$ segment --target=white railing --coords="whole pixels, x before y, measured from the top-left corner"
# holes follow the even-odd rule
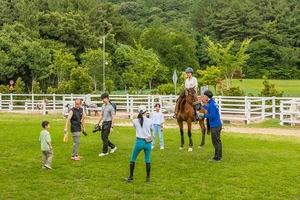
[[[230,120],[238,120],[248,124],[256,120],[263,120],[266,118],[280,118],[280,124],[290,123],[288,124],[300,123],[298,120],[299,114],[299,109],[291,111],[290,108],[295,102],[300,104],[300,98],[274,97],[247,97],[215,96],[214,98],[219,106],[221,119],[225,122],[230,122]],[[99,94],[89,94],[85,95],[79,94],[12,94],[0,94],[0,111],[28,113],[33,112],[44,114],[55,112],[60,112],[64,115],[66,112],[67,104],[73,105],[75,98],[80,98],[84,101],[96,104],[99,107],[94,110],[101,110],[102,100]],[[154,103],[161,103],[164,115],[169,117],[173,116],[176,100],[179,96],[171,95],[127,95],[110,95],[110,100],[117,104],[117,115],[124,115],[132,119],[137,113],[137,106],[144,105],[148,108],[149,112],[154,110]],[[36,105],[41,103],[44,98],[48,99],[47,105],[42,103],[43,110],[37,110]],[[93,108],[85,109],[85,111],[93,110]],[[297,118],[290,119],[296,114]]]

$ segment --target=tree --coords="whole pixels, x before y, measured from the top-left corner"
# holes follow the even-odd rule
[[[77,63],[74,55],[68,52],[66,52],[61,49],[59,50],[54,50],[53,58],[53,62],[52,63],[49,67],[50,69],[50,73],[56,76],[57,80],[57,85],[58,87],[62,80],[68,80],[70,76],[71,69],[76,67],[77,65]]]
[[[241,74],[242,72],[242,68],[243,66],[250,57],[250,54],[246,54],[246,51],[251,41],[251,39],[245,39],[242,43],[239,50],[238,51],[235,55],[230,51],[233,45],[234,45],[234,41],[232,41],[225,47],[224,47],[220,44],[219,43],[215,44],[210,40],[208,36],[203,37],[208,44],[208,46],[206,49],[208,53],[208,56],[215,62],[217,66],[221,71],[222,75],[225,77],[226,81],[227,89],[230,89],[231,83],[234,76],[237,72]]]
[[[201,77],[199,83],[200,83],[199,86],[210,85],[212,85],[214,87],[215,93],[217,92],[216,87],[218,83],[218,78],[220,78],[221,74],[221,73],[220,69],[215,66],[210,66],[209,68],[208,66],[206,70],[197,70],[197,72],[200,76]]]
[[[87,71],[88,70],[81,67],[76,68],[72,69],[69,82],[69,87],[70,93],[79,94],[88,94],[92,92],[93,91],[92,86],[92,80],[90,76],[88,75]]]
[[[122,76],[125,80],[128,86],[132,86],[136,90],[137,94],[139,90],[142,89],[146,88],[147,83],[151,91],[151,86],[153,79],[157,76],[165,76],[166,72],[167,72],[167,68],[161,64],[157,55],[151,49],[147,50],[143,48],[140,44],[137,44],[137,49],[132,48],[130,52],[126,55],[129,59],[131,63],[127,66],[125,71],[122,75]]]

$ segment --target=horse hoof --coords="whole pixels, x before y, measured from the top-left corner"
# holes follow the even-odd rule
[[[190,152],[194,150],[191,148],[188,149],[189,153]]]
[[[183,147],[180,147],[179,150],[183,150]]]
[[[198,148],[202,148],[202,146],[198,146]]]

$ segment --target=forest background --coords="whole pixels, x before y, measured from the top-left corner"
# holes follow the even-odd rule
[[[296,0],[216,0],[212,1],[202,0],[193,1],[189,0],[137,0],[133,1],[115,0],[108,1],[90,0],[24,0],[14,1],[0,0],[0,93],[8,93],[9,81],[14,79],[15,93],[73,93],[77,94],[98,93],[102,91],[125,90],[135,93],[148,89],[153,93],[168,94],[174,93],[174,86],[172,78],[175,72],[178,77],[177,86],[178,92],[184,81],[184,70],[188,67],[193,67],[200,86],[211,85],[221,92],[232,89],[231,84],[233,79],[264,79],[264,86],[269,84],[267,79],[299,79],[300,60],[299,56],[300,46],[300,2]]]

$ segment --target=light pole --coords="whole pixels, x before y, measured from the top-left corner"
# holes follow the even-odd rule
[[[105,34],[102,38],[102,40],[100,40],[100,44],[103,44],[103,92],[107,91],[106,90],[105,83],[105,66],[107,63],[105,59]]]

